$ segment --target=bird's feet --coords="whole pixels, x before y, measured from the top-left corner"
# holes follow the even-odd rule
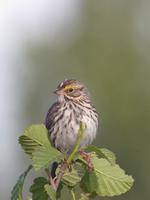
[[[85,161],[87,162],[87,166],[89,170],[89,171],[93,171],[94,170],[94,166],[93,165],[91,153],[88,153],[82,150],[81,149],[80,154]]]

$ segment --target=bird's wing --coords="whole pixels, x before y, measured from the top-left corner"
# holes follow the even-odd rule
[[[53,125],[54,121],[54,119],[58,113],[58,109],[60,108],[60,103],[56,102],[49,108],[49,109],[45,119],[45,125],[48,130],[50,130]]]

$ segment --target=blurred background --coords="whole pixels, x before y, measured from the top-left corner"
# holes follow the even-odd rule
[[[0,1],[0,123],[1,128],[0,151],[0,200],[9,200],[11,191],[19,176],[27,167],[31,161],[28,158],[23,152],[18,143],[18,137],[23,133],[24,129],[32,124],[41,123],[44,121],[47,110],[54,101],[55,97],[52,92],[61,80],[65,78],[75,78],[81,80],[90,90],[96,107],[101,116],[101,131],[99,130],[95,144],[102,147],[106,147],[116,153],[119,165],[135,178],[135,184],[131,191],[118,197],[113,197],[114,200],[148,200],[150,197],[149,193],[150,145],[150,52],[150,0],[139,1],[135,0],[106,0],[102,1],[90,0],[57,0],[53,1],[45,0],[18,0],[8,1]],[[28,186],[33,182],[29,181]]]

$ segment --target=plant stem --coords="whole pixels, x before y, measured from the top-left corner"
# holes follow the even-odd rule
[[[73,190],[73,189],[70,190],[72,197],[73,198],[71,199],[76,200],[75,194]]]
[[[74,148],[72,152],[68,158],[67,160],[68,164],[70,164],[74,158],[75,154],[78,152],[80,145],[81,140],[84,134],[85,126],[86,125],[82,122],[80,122],[80,126],[78,134],[78,137]]]
[[[75,156],[76,153],[78,152],[80,145],[81,140],[84,134],[85,126],[86,125],[82,122],[80,122],[80,126],[78,134],[78,137],[76,143],[72,152],[66,161],[65,160],[61,167],[57,178],[55,182],[55,186],[54,189],[57,190],[57,188],[58,188],[62,178],[65,173],[66,169],[67,171],[68,165],[70,165]]]

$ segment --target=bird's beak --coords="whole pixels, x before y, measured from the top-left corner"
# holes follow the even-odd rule
[[[62,90],[60,90],[56,89],[53,93],[57,95],[63,95],[64,94]]]

